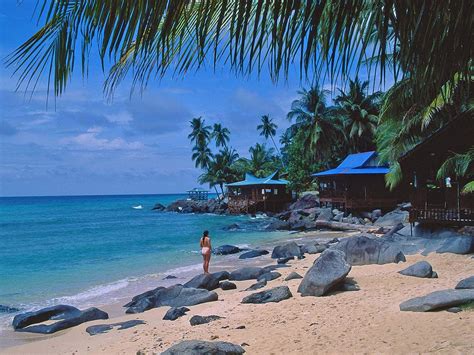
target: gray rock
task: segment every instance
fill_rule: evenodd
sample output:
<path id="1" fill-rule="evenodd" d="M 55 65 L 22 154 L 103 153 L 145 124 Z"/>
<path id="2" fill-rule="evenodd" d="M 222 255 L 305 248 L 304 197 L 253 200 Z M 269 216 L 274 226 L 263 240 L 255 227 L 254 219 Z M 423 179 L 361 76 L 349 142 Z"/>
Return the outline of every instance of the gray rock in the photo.
<path id="1" fill-rule="evenodd" d="M 312 208 L 317 207 L 319 207 L 319 201 L 317 196 L 313 194 L 305 194 L 295 202 L 289 206 L 289 210 L 299 210 Z"/>
<path id="2" fill-rule="evenodd" d="M 258 257 L 269 254 L 270 253 L 266 250 L 262 250 L 264 249 L 260 250 L 252 250 L 244 253 L 239 256 L 239 259 L 246 259 Z"/>
<path id="3" fill-rule="evenodd" d="M 453 307 L 449 308 L 445 311 L 452 313 L 458 313 L 462 311 L 462 309 L 458 307 Z"/>
<path id="4" fill-rule="evenodd" d="M 216 320 L 224 318 L 216 315 L 205 316 L 196 315 L 192 317 L 191 316 L 190 322 L 191 326 L 194 326 L 209 323 Z"/>
<path id="5" fill-rule="evenodd" d="M 280 258 L 277 260 L 277 264 L 282 265 L 286 264 L 289 261 L 294 260 L 294 257 L 287 257 L 285 258 Z"/>
<path id="6" fill-rule="evenodd" d="M 108 314 L 101 310 L 93 307 L 82 311 L 78 310 L 78 314 L 76 311 L 63 313 L 60 317 L 62 319 L 52 324 L 45 324 L 31 325 L 27 327 L 15 328 L 16 331 L 37 333 L 44 334 L 51 334 L 56 332 L 62 330 L 76 326 L 83 323 L 95 320 L 102 319 L 108 319 Z M 49 318 L 42 321 L 48 320 L 54 318 L 52 317 Z M 38 321 L 33 323 L 39 323 Z"/>
<path id="7" fill-rule="evenodd" d="M 471 276 L 462 280 L 456 285 L 455 289 L 474 289 L 474 276 Z"/>
<path id="8" fill-rule="evenodd" d="M 290 230 L 291 228 L 291 227 L 290 223 L 286 220 L 274 220 L 276 221 L 272 221 L 265 229 L 269 231 L 284 230 Z"/>
<path id="9" fill-rule="evenodd" d="M 189 288 L 182 285 L 174 285 L 167 288 L 158 289 L 155 293 L 131 302 L 128 307 L 125 313 L 140 313 L 152 308 L 164 306 L 177 307 L 190 306 L 202 303 L 214 301 L 218 299 L 217 293 L 203 289 Z"/>
<path id="10" fill-rule="evenodd" d="M 205 289 L 211 291 L 217 288 L 218 288 L 219 282 L 220 281 L 218 277 L 217 277 L 213 274 L 201 274 L 196 276 L 191 279 L 191 280 L 184 284 L 184 287 L 189 287 L 194 288 Z"/>
<path id="11" fill-rule="evenodd" d="M 245 267 L 235 270 L 230 273 L 229 280 L 234 281 L 240 281 L 247 280 L 256 279 L 261 275 L 267 271 L 262 268 L 258 267 Z"/>
<path id="12" fill-rule="evenodd" d="M 447 238 L 444 242 L 436 251 L 436 253 L 445 253 L 464 254 L 468 254 L 474 252 L 474 237 L 470 236 L 454 236 L 454 234 L 451 238 Z"/>
<path id="13" fill-rule="evenodd" d="M 213 248 L 212 252 L 216 255 L 226 255 L 238 253 L 242 250 L 236 246 L 230 245 L 223 245 L 216 248 Z"/>
<path id="14" fill-rule="evenodd" d="M 268 272 L 261 275 L 257 278 L 258 283 L 259 282 L 264 280 L 268 282 L 278 278 L 282 276 L 281 275 L 279 272 Z"/>
<path id="15" fill-rule="evenodd" d="M 245 351 L 241 346 L 227 342 L 220 341 L 218 342 L 214 342 L 195 340 L 186 340 L 174 345 L 162 353 L 162 355 L 206 355 L 210 354 L 219 355 L 239 355 L 245 353 Z"/>
<path id="16" fill-rule="evenodd" d="M 309 244 L 301 247 L 301 251 L 302 253 L 313 254 L 321 253 L 323 251 L 328 247 L 324 245 L 314 244 Z"/>
<path id="17" fill-rule="evenodd" d="M 228 281 L 224 281 L 220 283 L 219 286 L 222 290 L 230 290 L 235 289 L 237 288 L 236 284 Z"/>
<path id="18" fill-rule="evenodd" d="M 382 212 L 381 209 L 376 209 L 371 212 L 370 220 L 371 219 L 373 221 L 377 220 L 378 218 L 382 216 Z"/>
<path id="19" fill-rule="evenodd" d="M 159 203 L 157 203 L 153 206 L 152 210 L 155 210 L 162 211 L 166 210 L 166 207 L 163 205 Z"/>
<path id="20" fill-rule="evenodd" d="M 295 279 L 302 279 L 303 277 L 299 274 L 296 272 L 291 272 L 285 279 L 285 281 L 287 281 Z"/>
<path id="21" fill-rule="evenodd" d="M 236 223 L 233 223 L 223 228 L 223 230 L 228 231 L 233 231 L 241 229 L 240 225 Z"/>
<path id="22" fill-rule="evenodd" d="M 416 277 L 423 278 L 432 278 L 433 276 L 433 272 L 431 264 L 425 261 L 421 261 L 414 264 L 403 270 L 399 271 L 399 273 L 403 275 Z"/>
<path id="23" fill-rule="evenodd" d="M 346 256 L 346 260 L 349 264 L 354 265 L 382 264 L 391 263 L 397 263 L 401 261 L 406 261 L 404 254 L 401 250 L 401 246 L 397 243 L 380 238 L 373 237 L 369 235 L 360 235 L 352 237 L 346 238 L 330 248 L 332 248 L 344 252 Z"/>
<path id="24" fill-rule="evenodd" d="M 344 212 L 340 212 L 336 214 L 332 219 L 333 221 L 342 222 L 344 217 Z"/>
<path id="25" fill-rule="evenodd" d="M 130 321 L 118 322 L 120 323 L 107 324 L 95 325 L 87 327 L 86 330 L 87 333 L 92 336 L 99 334 L 105 333 L 112 329 L 118 326 L 118 330 L 122 330 L 127 329 L 134 327 L 138 325 L 146 324 L 144 321 L 140 320 L 128 320 Z"/>
<path id="26" fill-rule="evenodd" d="M 57 306 L 48 307 L 38 310 L 39 311 L 26 312 L 15 316 L 13 320 L 12 325 L 15 330 L 23 328 L 28 326 L 32 324 L 40 323 L 54 318 L 61 318 L 78 316 L 80 314 L 80 310 L 72 306 L 66 305 L 55 305 Z"/>
<path id="27" fill-rule="evenodd" d="M 168 320 L 173 321 L 185 315 L 189 310 L 189 308 L 185 307 L 171 307 L 166 313 L 163 318 L 163 320 Z"/>
<path id="28" fill-rule="evenodd" d="M 261 280 L 263 281 L 258 281 L 257 283 L 253 284 L 244 291 L 252 291 L 265 287 L 267 285 L 267 281 L 265 280 Z"/>
<path id="29" fill-rule="evenodd" d="M 343 281 L 351 269 L 351 266 L 346 262 L 344 253 L 338 250 L 327 249 L 316 259 L 312 267 L 307 272 L 300 284 L 297 291 L 303 296 L 322 296 Z"/>
<path id="30" fill-rule="evenodd" d="M 163 278 L 163 280 L 176 279 L 177 279 L 177 277 L 173 275 L 167 275 L 167 276 Z"/>
<path id="31" fill-rule="evenodd" d="M 281 286 L 249 295 L 245 297 L 242 301 L 242 303 L 247 303 L 260 304 L 272 302 L 278 302 L 292 297 L 292 294 L 287 286 Z"/>
<path id="32" fill-rule="evenodd" d="M 0 313 L 16 313 L 20 311 L 20 309 L 13 307 L 2 305 L 0 305 Z"/>
<path id="33" fill-rule="evenodd" d="M 274 248 L 271 257 L 274 259 L 278 259 L 290 257 L 298 257 L 302 255 L 301 251 L 298 245 L 294 242 L 290 242 L 283 245 L 279 245 Z"/>
<path id="34" fill-rule="evenodd" d="M 408 220 L 408 216 L 409 212 L 407 211 L 398 210 L 394 210 L 380 217 L 376 220 L 374 224 L 378 226 L 388 227 L 389 226 L 394 226 L 398 224 L 399 223 L 406 223 Z"/>
<path id="35" fill-rule="evenodd" d="M 469 303 L 474 301 L 474 289 L 449 289 L 447 290 L 436 291 L 424 296 L 410 299 L 400 304 L 400 310 L 404 311 L 423 312 L 447 308 L 464 304 Z"/>
<path id="36" fill-rule="evenodd" d="M 332 212 L 330 208 L 321 208 L 320 214 L 318 216 L 316 220 L 317 221 L 326 221 L 328 222 L 332 220 L 333 216 Z"/>

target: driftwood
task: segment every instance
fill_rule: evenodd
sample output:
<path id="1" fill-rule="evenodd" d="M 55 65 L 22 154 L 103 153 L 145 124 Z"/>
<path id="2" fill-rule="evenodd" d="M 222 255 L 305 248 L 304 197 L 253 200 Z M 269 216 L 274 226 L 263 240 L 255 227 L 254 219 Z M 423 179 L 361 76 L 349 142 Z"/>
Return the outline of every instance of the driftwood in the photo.
<path id="1" fill-rule="evenodd" d="M 316 228 L 326 228 L 334 230 L 343 231 L 358 231 L 366 233 L 381 234 L 390 232 L 392 228 L 383 227 L 377 226 L 372 226 L 346 223 L 333 221 L 316 221 Z"/>

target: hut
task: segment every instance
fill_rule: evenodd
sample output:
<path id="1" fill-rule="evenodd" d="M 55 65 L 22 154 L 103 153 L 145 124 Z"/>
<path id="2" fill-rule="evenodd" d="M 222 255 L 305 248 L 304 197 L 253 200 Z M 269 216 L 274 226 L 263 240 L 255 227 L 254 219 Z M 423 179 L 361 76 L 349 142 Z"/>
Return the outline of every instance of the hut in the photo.
<path id="1" fill-rule="evenodd" d="M 192 189 L 187 191 L 189 200 L 197 201 L 204 200 L 208 200 L 208 190 L 206 190 L 202 188 L 194 188 Z"/>
<path id="2" fill-rule="evenodd" d="M 457 153 L 465 153 L 474 146 L 474 119 L 468 111 L 467 113 L 459 115 L 406 153 L 399 160 L 404 179 L 407 183 L 409 192 L 409 199 L 412 205 L 409 217 L 411 223 L 418 222 L 429 224 L 458 225 L 474 225 L 474 193 L 462 194 L 462 188 L 472 177 L 472 167 L 470 179 L 453 176 L 440 180 L 436 176 L 440 167 L 447 158 Z"/>
<path id="3" fill-rule="evenodd" d="M 384 175 L 389 172 L 389 166 L 379 164 L 376 151 L 365 152 L 348 155 L 336 168 L 313 174 L 311 175 L 319 180 L 319 195 L 321 206 L 329 206 L 346 210 L 365 210 L 380 209 L 387 210 L 396 206 L 403 194 L 389 191 L 385 185 Z"/>
<path id="4" fill-rule="evenodd" d="M 279 178 L 278 171 L 276 171 L 266 177 L 258 178 L 249 173 L 245 173 L 245 180 L 227 184 L 228 192 L 228 205 L 230 213 L 244 213 L 267 212 L 278 212 L 285 208 L 287 204 L 292 201 L 292 193 L 287 189 L 288 181 Z"/>

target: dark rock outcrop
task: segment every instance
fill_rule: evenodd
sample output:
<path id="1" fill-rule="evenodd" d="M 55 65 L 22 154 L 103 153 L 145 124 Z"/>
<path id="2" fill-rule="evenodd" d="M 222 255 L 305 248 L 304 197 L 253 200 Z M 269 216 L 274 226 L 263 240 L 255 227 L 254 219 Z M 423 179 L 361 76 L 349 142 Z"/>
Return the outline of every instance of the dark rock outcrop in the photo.
<path id="1" fill-rule="evenodd" d="M 321 253 L 322 252 L 327 249 L 327 245 L 321 244 L 309 244 L 301 247 L 301 249 L 302 253 L 313 254 Z"/>
<path id="2" fill-rule="evenodd" d="M 265 287 L 267 285 L 267 281 L 265 280 L 261 280 L 263 281 L 258 281 L 257 283 L 253 284 L 244 291 L 252 291 Z"/>
<path id="3" fill-rule="evenodd" d="M 182 285 L 174 285 L 167 288 L 158 288 L 157 291 L 151 294 L 147 293 L 146 296 L 142 296 L 127 304 L 128 310 L 127 308 L 126 313 L 140 313 L 150 309 L 162 306 L 178 307 L 189 306 L 207 302 L 216 301 L 218 297 L 217 293 L 203 289 L 189 288 Z"/>
<path id="4" fill-rule="evenodd" d="M 345 259 L 344 253 L 338 250 L 327 249 L 316 259 L 312 267 L 306 273 L 298 288 L 298 292 L 303 296 L 322 296 L 340 284 L 342 284 L 347 275 L 351 269 L 351 265 L 348 264 Z"/>
<path id="5" fill-rule="evenodd" d="M 138 325 L 146 324 L 144 321 L 140 320 L 130 320 L 128 321 L 110 324 L 93 325 L 86 328 L 86 332 L 91 336 L 108 332 L 110 330 L 118 326 L 117 330 L 121 330 L 128 329 L 134 327 Z"/>
<path id="6" fill-rule="evenodd" d="M 319 207 L 319 200 L 317 196 L 313 194 L 305 194 L 295 202 L 289 206 L 289 210 L 302 210 L 317 207 Z"/>
<path id="7" fill-rule="evenodd" d="M 471 276 L 462 280 L 456 285 L 455 289 L 474 289 L 474 276 Z"/>
<path id="8" fill-rule="evenodd" d="M 100 319 L 108 319 L 108 314 L 101 310 L 93 307 L 82 311 L 77 309 L 75 310 L 69 310 L 65 312 L 31 323 L 37 325 L 30 325 L 26 327 L 18 327 L 18 322 L 13 321 L 15 331 L 38 333 L 43 334 L 51 334 L 61 330 L 67 329 L 78 325 L 87 322 Z M 52 319 L 61 319 L 53 324 L 35 324 Z M 35 313 L 40 316 L 42 310 L 35 312 L 28 312 L 31 313 Z M 27 323 L 31 322 L 31 318 L 25 322 Z M 26 321 L 26 318 L 22 319 Z M 39 317 L 38 319 L 44 317 Z M 15 327 L 16 323 L 17 327 Z"/>
<path id="9" fill-rule="evenodd" d="M 414 264 L 403 270 L 399 271 L 399 273 L 406 276 L 410 276 L 422 278 L 430 278 L 437 277 L 437 275 L 432 269 L 432 265 L 425 261 L 421 261 Z"/>
<path id="10" fill-rule="evenodd" d="M 231 245 L 222 245 L 212 250 L 213 254 L 218 255 L 226 255 L 238 253 L 242 250 L 241 249 L 235 246 Z"/>
<path id="11" fill-rule="evenodd" d="M 189 310 L 189 308 L 185 307 L 171 307 L 166 313 L 163 318 L 163 320 L 168 320 L 173 321 L 185 315 Z"/>
<path id="12" fill-rule="evenodd" d="M 242 301 L 242 303 L 247 303 L 260 304 L 272 302 L 278 302 L 292 297 L 292 294 L 287 286 L 281 286 L 249 295 L 245 297 Z"/>
<path id="13" fill-rule="evenodd" d="M 159 203 L 157 203 L 153 206 L 152 210 L 162 211 L 166 210 L 166 206 L 163 205 Z"/>
<path id="14" fill-rule="evenodd" d="M 274 272 L 268 272 L 261 275 L 257 278 L 257 280 L 258 282 L 263 281 L 271 281 L 280 277 L 281 277 L 281 274 L 278 272 L 272 271 Z"/>
<path id="15" fill-rule="evenodd" d="M 228 231 L 235 231 L 241 229 L 240 225 L 236 223 L 233 223 L 223 228 L 223 230 Z"/>
<path id="16" fill-rule="evenodd" d="M 23 328 L 28 326 L 32 324 L 40 323 L 54 318 L 59 319 L 69 317 L 77 316 L 80 314 L 80 310 L 75 307 L 67 305 L 57 305 L 55 306 L 47 307 L 36 311 L 28 312 L 20 314 L 15 316 L 13 320 L 12 325 L 15 330 Z"/>
<path id="17" fill-rule="evenodd" d="M 191 316 L 190 322 L 191 326 L 199 325 L 209 323 L 216 320 L 224 318 L 216 315 L 204 316 L 196 315 L 192 317 Z"/>
<path id="18" fill-rule="evenodd" d="M 211 199 L 207 200 L 200 201 L 188 200 L 179 200 L 172 203 L 165 209 L 170 212 L 187 213 L 210 213 L 223 214 L 227 212 L 228 208 L 227 204 L 216 199 Z"/>
<path id="19" fill-rule="evenodd" d="M 295 279 L 302 279 L 303 277 L 299 274 L 295 272 L 291 272 L 285 279 L 285 281 L 287 281 Z"/>
<path id="20" fill-rule="evenodd" d="M 436 291 L 424 296 L 410 299 L 400 304 L 400 310 L 402 311 L 425 312 L 439 309 L 443 309 L 464 304 L 469 303 L 474 301 L 474 289 L 450 289 L 446 290 Z"/>
<path id="21" fill-rule="evenodd" d="M 236 284 L 228 281 L 224 281 L 220 283 L 219 286 L 222 290 L 230 290 L 235 289 L 237 288 Z"/>
<path id="22" fill-rule="evenodd" d="M 240 281 L 247 280 L 256 279 L 261 275 L 266 272 L 266 270 L 262 268 L 258 267 L 244 267 L 239 269 L 235 270 L 230 273 L 229 280 L 234 281 Z"/>
<path id="23" fill-rule="evenodd" d="M 221 271 L 223 272 L 218 272 L 210 274 L 201 274 L 196 276 L 186 283 L 185 282 L 184 287 L 188 287 L 201 289 L 205 289 L 211 291 L 219 287 L 219 282 L 225 279 L 228 279 L 230 274 L 226 271 Z"/>
<path id="24" fill-rule="evenodd" d="M 374 224 L 378 226 L 387 227 L 394 226 L 400 223 L 406 223 L 408 220 L 408 212 L 397 209 L 390 212 L 378 218 L 377 219 Z"/>
<path id="25" fill-rule="evenodd" d="M 186 340 L 174 345 L 162 353 L 162 355 L 206 355 L 210 354 L 221 355 L 239 355 L 245 353 L 245 351 L 241 346 L 227 342 L 220 341 L 218 342 L 214 342 L 195 340 Z"/>
<path id="26" fill-rule="evenodd" d="M 333 214 L 331 208 L 322 208 L 316 220 L 319 221 L 324 221 L 328 222 L 332 220 L 333 216 Z"/>
<path id="27" fill-rule="evenodd" d="M 302 254 L 300 249 L 298 245 L 294 242 L 290 242 L 283 245 L 279 245 L 275 247 L 274 248 L 271 257 L 274 259 L 280 259 L 290 257 L 300 257 Z"/>
<path id="28" fill-rule="evenodd" d="M 282 265 L 286 264 L 289 261 L 294 260 L 294 257 L 286 257 L 284 258 L 280 258 L 277 260 L 277 264 Z"/>
<path id="29" fill-rule="evenodd" d="M 347 262 L 352 265 L 360 265 L 377 264 L 396 263 L 406 260 L 399 244 L 395 242 L 391 242 L 382 238 L 378 238 L 367 235 L 361 235 L 343 239 L 337 244 L 330 248 L 341 251 L 345 254 Z"/>
<path id="30" fill-rule="evenodd" d="M 246 259 L 258 257 L 269 254 L 270 253 L 266 250 L 260 250 L 256 249 L 258 250 L 251 250 L 240 255 L 239 258 L 240 259 Z"/>
<path id="31" fill-rule="evenodd" d="M 266 228 L 267 231 L 286 230 L 290 230 L 291 229 L 291 225 L 288 221 L 282 220 L 274 220 L 276 221 L 272 221 Z"/>

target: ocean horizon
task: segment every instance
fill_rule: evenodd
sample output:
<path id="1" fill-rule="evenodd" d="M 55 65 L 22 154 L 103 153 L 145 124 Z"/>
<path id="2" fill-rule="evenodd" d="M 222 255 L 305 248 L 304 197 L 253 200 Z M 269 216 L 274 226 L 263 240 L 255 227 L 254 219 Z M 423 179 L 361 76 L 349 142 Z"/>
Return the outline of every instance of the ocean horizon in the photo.
<path id="1" fill-rule="evenodd" d="M 203 230 L 209 229 L 214 246 L 232 244 L 244 247 L 259 245 L 275 238 L 282 233 L 271 233 L 264 230 L 269 221 L 264 215 L 259 217 L 204 214 L 184 214 L 151 210 L 156 203 L 167 205 L 179 199 L 186 198 L 186 194 L 151 194 L 147 195 L 111 195 L 0 197 L 0 305 L 17 308 L 24 311 L 61 303 L 70 304 L 81 308 L 109 304 L 156 286 L 169 274 L 184 276 L 201 272 L 202 257 L 199 252 L 199 239 Z M 14 313 L 2 313 L 0 317 L 0 328 L 8 328 Z M 240 229 L 227 232 L 226 227 L 235 223 L 239 224 Z M 214 257 L 211 263 L 217 261 L 220 257 Z"/>

